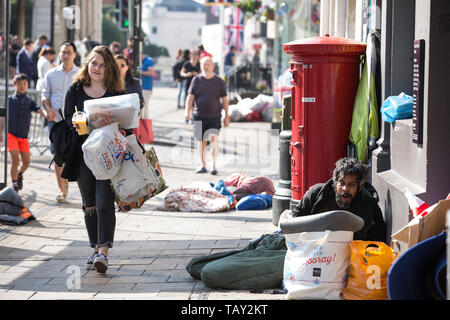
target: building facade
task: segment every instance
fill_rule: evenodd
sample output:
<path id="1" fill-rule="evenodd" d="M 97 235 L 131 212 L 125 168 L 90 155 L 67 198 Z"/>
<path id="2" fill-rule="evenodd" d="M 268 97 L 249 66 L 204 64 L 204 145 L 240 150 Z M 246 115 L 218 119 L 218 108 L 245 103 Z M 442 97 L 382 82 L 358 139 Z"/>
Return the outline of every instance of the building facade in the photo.
<path id="1" fill-rule="evenodd" d="M 32 36 L 35 38 L 42 34 L 46 35 L 50 40 L 54 36 L 53 42 L 56 47 L 65 40 L 71 37 L 74 41 L 78 42 L 88 37 L 90 39 L 101 43 L 102 35 L 102 0 L 51 0 L 35 0 L 33 9 Z M 66 19 L 63 10 L 66 7 L 72 7 L 74 9 L 75 21 L 70 21 Z M 51 19 L 52 7 L 53 3 L 53 19 Z"/>
<path id="2" fill-rule="evenodd" d="M 371 181 L 380 195 L 380 206 L 387 224 L 389 237 L 407 224 L 412 219 L 408 202 L 405 196 L 405 188 L 430 205 L 446 198 L 450 191 L 450 167 L 447 162 L 450 157 L 450 130 L 447 123 L 450 116 L 450 110 L 448 100 L 448 84 L 447 79 L 450 62 L 447 57 L 450 46 L 450 2 L 446 0 L 354 0 L 342 1 L 322 0 L 321 35 L 328 33 L 333 35 L 353 38 L 365 42 L 370 29 L 379 31 L 381 43 L 379 50 L 380 56 L 380 78 L 377 84 L 380 92 L 378 107 L 390 96 L 397 96 L 402 92 L 416 99 L 414 119 L 402 119 L 391 123 L 384 122 L 380 115 L 381 136 L 369 160 Z M 419 53 L 423 54 L 422 58 L 418 58 Z M 419 81 L 418 74 L 422 75 Z"/>
<path id="3" fill-rule="evenodd" d="M 201 40 L 201 28 L 206 22 L 206 15 L 203 5 L 191 0 L 164 0 L 160 2 L 147 1 L 143 1 L 142 30 L 147 35 L 149 42 L 159 46 L 166 47 L 169 53 L 170 57 L 158 57 L 155 66 L 155 70 L 158 74 L 159 81 L 166 82 L 172 82 L 172 67 L 176 60 L 176 56 L 178 49 L 195 49 Z"/>

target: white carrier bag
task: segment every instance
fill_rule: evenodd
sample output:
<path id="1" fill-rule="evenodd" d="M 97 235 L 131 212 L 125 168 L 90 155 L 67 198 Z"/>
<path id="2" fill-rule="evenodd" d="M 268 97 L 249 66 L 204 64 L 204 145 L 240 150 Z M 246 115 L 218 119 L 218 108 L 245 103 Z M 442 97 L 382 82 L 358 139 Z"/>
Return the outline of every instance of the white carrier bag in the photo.
<path id="1" fill-rule="evenodd" d="M 117 174 L 121 166 L 127 147 L 127 139 L 119 132 L 118 123 L 112 123 L 112 124 L 93 130 L 82 146 L 84 160 L 87 166 L 92 172 L 97 180 L 106 180 L 110 179 Z"/>
<path id="2" fill-rule="evenodd" d="M 349 244 L 353 239 L 353 231 L 327 231 L 317 232 L 307 232 L 286 234 L 287 251 L 284 266 L 283 285 L 287 292 L 287 299 L 320 299 L 337 300 L 342 299 L 341 294 L 346 284 L 348 276 L 348 269 L 350 261 L 350 251 Z"/>
<path id="3" fill-rule="evenodd" d="M 139 119 L 140 105 L 138 93 L 129 93 L 131 94 L 126 94 L 103 98 L 88 100 L 84 102 L 84 109 L 88 117 L 88 122 L 91 127 L 98 128 L 103 126 L 103 120 L 106 118 L 113 122 L 119 122 L 119 127 L 122 129 L 128 129 L 137 128 L 139 125 Z"/>

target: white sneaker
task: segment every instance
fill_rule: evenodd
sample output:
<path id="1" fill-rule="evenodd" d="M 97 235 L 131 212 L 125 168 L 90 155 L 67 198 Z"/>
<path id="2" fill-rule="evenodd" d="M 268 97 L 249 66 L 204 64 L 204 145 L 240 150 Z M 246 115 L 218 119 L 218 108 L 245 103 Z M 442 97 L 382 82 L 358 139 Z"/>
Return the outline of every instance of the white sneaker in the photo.
<path id="1" fill-rule="evenodd" d="M 108 260 L 106 256 L 100 253 L 95 257 L 93 265 L 97 270 L 98 273 L 105 273 L 108 267 Z"/>
<path id="2" fill-rule="evenodd" d="M 86 264 L 86 270 L 90 270 L 94 268 L 93 267 L 94 261 L 96 257 L 98 254 L 98 252 L 94 252 L 91 256 L 89 256 L 87 261 Z"/>
<path id="3" fill-rule="evenodd" d="M 66 195 L 62 193 L 60 194 L 56 197 L 56 202 L 61 203 L 65 203 L 66 201 Z"/>

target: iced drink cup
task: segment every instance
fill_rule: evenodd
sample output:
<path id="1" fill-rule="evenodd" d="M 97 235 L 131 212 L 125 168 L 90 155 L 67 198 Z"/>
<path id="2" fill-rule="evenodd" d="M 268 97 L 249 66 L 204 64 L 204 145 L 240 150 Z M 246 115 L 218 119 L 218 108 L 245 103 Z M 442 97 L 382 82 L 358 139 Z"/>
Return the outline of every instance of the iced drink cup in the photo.
<path id="1" fill-rule="evenodd" d="M 79 128 L 78 130 L 78 134 L 80 135 L 84 135 L 90 133 L 88 132 L 87 121 L 87 116 L 84 112 L 78 111 L 74 113 L 72 119 L 73 123 L 77 124 Z"/>

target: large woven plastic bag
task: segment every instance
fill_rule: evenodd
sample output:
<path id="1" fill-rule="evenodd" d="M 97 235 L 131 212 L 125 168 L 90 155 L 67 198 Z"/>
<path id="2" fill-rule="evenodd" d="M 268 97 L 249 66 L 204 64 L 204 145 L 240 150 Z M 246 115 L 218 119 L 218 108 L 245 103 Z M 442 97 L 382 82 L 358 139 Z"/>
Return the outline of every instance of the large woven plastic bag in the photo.
<path id="1" fill-rule="evenodd" d="M 131 202 L 147 194 L 149 189 L 156 189 L 159 181 L 158 177 L 152 169 L 136 139 L 136 136 L 133 134 L 126 137 L 127 141 L 127 147 L 126 152 L 123 158 L 121 167 L 117 174 L 110 179 L 116 195 L 119 199 L 127 202 Z"/>
<path id="2" fill-rule="evenodd" d="M 341 293 L 345 286 L 348 275 L 348 269 L 350 257 L 349 243 L 353 240 L 353 231 L 332 231 L 328 230 L 319 232 L 307 232 L 286 234 L 286 243 L 288 248 L 285 259 L 283 279 L 283 285 L 287 292 L 287 299 L 317 299 L 338 300 L 342 299 Z"/>
<path id="3" fill-rule="evenodd" d="M 110 179 L 117 174 L 121 166 L 123 157 L 124 157 L 127 146 L 127 139 L 119 132 L 118 123 L 112 123 L 112 124 L 93 130 L 82 146 L 84 160 L 87 166 L 92 172 L 97 180 L 106 180 Z"/>
<path id="4" fill-rule="evenodd" d="M 350 243 L 351 254 L 349 272 L 349 276 L 346 288 L 343 291 L 343 298 L 346 300 L 385 300 L 388 298 L 387 289 L 387 274 L 392 264 L 399 255 L 383 242 L 355 240 Z"/>

